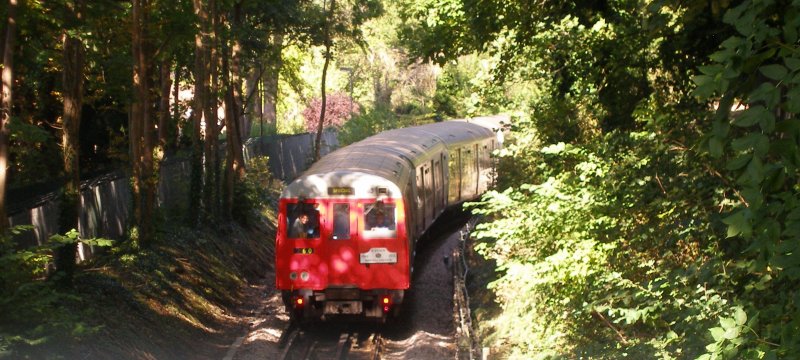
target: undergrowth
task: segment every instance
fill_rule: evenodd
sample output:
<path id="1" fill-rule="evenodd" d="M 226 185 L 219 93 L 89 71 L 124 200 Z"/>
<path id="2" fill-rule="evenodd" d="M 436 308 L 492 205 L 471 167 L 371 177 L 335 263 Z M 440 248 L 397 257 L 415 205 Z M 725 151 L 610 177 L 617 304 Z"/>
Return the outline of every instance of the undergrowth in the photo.
<path id="1" fill-rule="evenodd" d="M 81 264 L 71 287 L 65 287 L 37 272 L 33 272 L 0 297 L 0 358 L 67 359 L 81 357 L 132 358 L 148 357 L 159 358 L 216 358 L 220 348 L 230 340 L 225 336 L 226 330 L 239 325 L 231 323 L 229 315 L 241 304 L 243 285 L 264 275 L 271 263 L 273 229 L 269 218 L 274 218 L 273 210 L 264 210 L 259 214 L 248 214 L 247 228 L 234 223 L 219 224 L 214 228 L 191 229 L 176 222 L 164 222 L 159 231 L 159 240 L 150 248 L 140 248 L 131 240 L 122 241 L 98 256 Z M 4 266 L 3 284 L 8 285 L 13 276 L 19 277 L 21 269 L 10 271 Z M 43 269 L 49 258 L 45 255 L 35 267 Z"/>

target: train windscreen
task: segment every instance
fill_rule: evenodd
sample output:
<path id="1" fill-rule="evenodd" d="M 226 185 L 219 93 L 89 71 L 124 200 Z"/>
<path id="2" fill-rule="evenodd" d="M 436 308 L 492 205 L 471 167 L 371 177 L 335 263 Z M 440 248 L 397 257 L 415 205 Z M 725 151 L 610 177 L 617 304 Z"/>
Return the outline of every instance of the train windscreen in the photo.
<path id="1" fill-rule="evenodd" d="M 316 204 L 300 203 L 292 203 L 286 205 L 287 235 L 290 238 L 319 238 L 319 212 L 316 208 Z"/>
<path id="2" fill-rule="evenodd" d="M 333 240 L 345 240 L 350 239 L 350 205 L 345 203 L 338 203 L 333 205 Z"/>
<path id="3" fill-rule="evenodd" d="M 393 204 L 386 204 L 382 202 L 368 203 L 364 208 L 364 225 L 363 238 L 367 239 L 382 238 L 396 238 L 396 218 L 395 214 L 396 206 Z"/>

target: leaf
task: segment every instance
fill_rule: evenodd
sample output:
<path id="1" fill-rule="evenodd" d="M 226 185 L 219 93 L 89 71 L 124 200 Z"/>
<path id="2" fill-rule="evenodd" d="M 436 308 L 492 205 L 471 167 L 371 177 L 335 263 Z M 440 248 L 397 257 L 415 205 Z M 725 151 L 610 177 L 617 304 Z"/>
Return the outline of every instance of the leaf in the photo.
<path id="1" fill-rule="evenodd" d="M 727 330 L 728 329 L 736 327 L 736 323 L 733 318 L 729 318 L 724 317 L 720 318 L 720 324 L 722 328 Z"/>
<path id="2" fill-rule="evenodd" d="M 741 234 L 744 237 L 749 237 L 752 233 L 752 226 L 750 223 L 748 214 L 749 214 L 747 210 L 742 209 L 737 211 L 731 215 L 723 219 L 722 222 L 728 226 L 727 235 L 728 238 L 736 236 Z"/>
<path id="3" fill-rule="evenodd" d="M 102 238 L 92 238 L 94 239 L 81 240 L 82 243 L 93 246 L 104 247 L 109 247 L 114 245 L 114 240 Z"/>
<path id="4" fill-rule="evenodd" d="M 714 327 L 709 330 L 713 339 L 717 342 L 723 340 L 724 335 L 725 331 L 723 328 L 719 327 Z"/>
<path id="5" fill-rule="evenodd" d="M 697 86 L 693 91 L 693 95 L 698 97 L 705 98 L 711 97 L 714 93 L 716 89 L 716 84 L 711 76 L 705 75 L 699 75 L 692 78 Z"/>
<path id="6" fill-rule="evenodd" d="M 740 330 L 739 327 L 733 326 L 735 327 L 727 328 L 723 336 L 725 339 L 730 340 L 737 338 L 740 334 Z"/>
<path id="7" fill-rule="evenodd" d="M 736 36 L 732 36 L 722 42 L 721 44 L 721 48 L 734 50 L 738 47 L 745 42 L 745 39 L 741 37 Z"/>
<path id="8" fill-rule="evenodd" d="M 762 182 L 765 176 L 764 166 L 761 160 L 757 157 L 753 157 L 752 161 L 749 162 L 745 170 L 737 180 L 737 183 L 744 186 L 753 185 L 753 186 L 758 185 Z"/>
<path id="9" fill-rule="evenodd" d="M 759 120 L 759 124 L 761 129 L 766 133 L 772 133 L 775 129 L 775 124 L 776 122 L 774 114 L 770 112 L 766 112 Z"/>
<path id="10" fill-rule="evenodd" d="M 714 53 L 709 56 L 711 60 L 712 60 L 719 63 L 723 63 L 735 55 L 735 52 L 729 49 L 724 49 L 726 50 L 721 50 Z"/>
<path id="11" fill-rule="evenodd" d="M 753 34 L 755 29 L 754 24 L 757 13 L 753 12 L 746 12 L 745 14 L 734 21 L 733 24 L 737 31 L 741 34 L 748 37 Z M 743 5 L 747 5 L 746 1 Z"/>
<path id="12" fill-rule="evenodd" d="M 712 127 L 712 132 L 713 136 L 718 138 L 723 139 L 728 136 L 730 130 L 730 126 L 728 122 L 728 114 L 723 115 L 719 114 L 725 121 L 718 120 L 714 120 Z"/>
<path id="13" fill-rule="evenodd" d="M 769 141 L 768 137 L 762 134 L 758 133 L 751 133 L 743 137 L 739 138 L 733 140 L 731 146 L 735 151 L 739 151 L 754 150 L 758 156 L 763 157 L 768 152 L 769 148 Z"/>
<path id="14" fill-rule="evenodd" d="M 746 324 L 747 319 L 747 315 L 745 311 L 740 307 L 736 307 L 734 313 L 734 318 L 736 322 L 737 325 L 741 326 Z"/>
<path id="15" fill-rule="evenodd" d="M 756 106 L 752 107 L 745 110 L 738 115 L 733 118 L 732 124 L 739 127 L 748 127 L 754 125 L 760 121 L 761 117 L 765 116 L 767 111 L 761 104 Z"/>
<path id="16" fill-rule="evenodd" d="M 727 162 L 726 169 L 731 171 L 738 170 L 742 168 L 747 165 L 752 158 L 752 154 L 743 154 Z"/>
<path id="17" fill-rule="evenodd" d="M 739 19 L 741 15 L 746 9 L 745 3 L 734 8 L 728 10 L 723 16 L 723 22 L 733 25 Z M 732 39 L 729 39 L 723 42 L 723 47 L 726 42 Z"/>
<path id="18" fill-rule="evenodd" d="M 716 75 L 722 73 L 724 69 L 723 65 L 719 64 L 712 64 L 714 65 L 700 66 L 698 68 L 702 74 L 708 75 L 713 78 Z"/>
<path id="19" fill-rule="evenodd" d="M 787 57 L 783 59 L 787 67 L 792 71 L 796 71 L 800 69 L 800 59 L 791 57 Z"/>
<path id="20" fill-rule="evenodd" d="M 800 87 L 792 87 L 788 92 L 786 96 L 787 97 L 786 106 L 786 111 L 793 113 L 800 113 Z"/>
<path id="21" fill-rule="evenodd" d="M 780 94 L 778 88 L 773 83 L 769 82 L 764 82 L 757 88 L 753 91 L 749 93 L 748 98 L 749 103 L 756 103 L 762 100 L 769 108 L 775 107 L 779 101 Z"/>
<path id="22" fill-rule="evenodd" d="M 759 68 L 760 72 L 767 77 L 773 80 L 779 81 L 784 79 L 784 77 L 788 74 L 788 70 L 783 65 L 777 64 L 769 64 L 771 65 L 766 65 Z"/>
<path id="23" fill-rule="evenodd" d="M 553 155 L 558 154 L 564 151 L 567 147 L 565 143 L 562 142 L 544 147 L 539 151 L 544 154 L 549 154 Z"/>
<path id="24" fill-rule="evenodd" d="M 759 209 L 763 203 L 763 196 L 759 188 L 749 186 L 742 189 L 741 193 L 743 197 L 748 203 L 753 210 L 755 211 Z"/>

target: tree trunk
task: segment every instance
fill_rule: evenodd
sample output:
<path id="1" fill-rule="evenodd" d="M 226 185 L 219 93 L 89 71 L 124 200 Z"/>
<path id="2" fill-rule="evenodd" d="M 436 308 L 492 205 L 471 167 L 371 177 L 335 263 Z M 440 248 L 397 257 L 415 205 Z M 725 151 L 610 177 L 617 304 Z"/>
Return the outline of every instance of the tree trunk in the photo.
<path id="1" fill-rule="evenodd" d="M 9 224 L 5 202 L 5 196 L 6 192 L 10 134 L 8 126 L 9 126 L 13 107 L 12 97 L 13 87 L 13 52 L 15 45 L 17 28 L 16 21 L 17 7 L 18 5 L 17 0 L 9 0 L 7 11 L 7 22 L 4 47 L 3 52 L 2 87 L 2 98 L 0 101 L 0 234 L 4 234 L 9 229 Z"/>
<path id="2" fill-rule="evenodd" d="M 179 99 L 180 101 L 180 86 L 181 66 L 177 61 L 174 69 L 173 92 L 173 96 L 174 100 L 172 110 L 173 129 L 175 130 L 168 142 L 168 147 L 175 149 L 179 147 L 179 138 L 181 133 L 182 115 L 180 112 L 181 109 Z"/>
<path id="3" fill-rule="evenodd" d="M 80 199 L 79 134 L 83 101 L 84 63 L 84 53 L 83 44 L 80 39 L 70 36 L 68 31 L 64 31 L 63 38 L 63 96 L 64 100 L 62 122 L 62 145 L 64 169 L 66 177 L 60 215 L 60 232 L 65 233 L 73 229 L 79 230 L 81 204 Z M 64 272 L 65 276 L 61 279 L 70 284 L 74 272 L 77 248 L 78 244 L 62 245 L 56 258 L 56 270 Z M 74 2 L 74 8 L 68 10 L 66 24 L 73 24 L 69 27 L 75 29 L 82 20 L 82 0 Z"/>
<path id="4" fill-rule="evenodd" d="M 193 7 L 197 20 L 200 25 L 200 30 L 195 36 L 195 58 L 194 71 L 195 85 L 192 114 L 193 129 L 192 136 L 192 171 L 189 196 L 189 225 L 196 225 L 199 218 L 201 203 L 199 194 L 203 194 L 203 138 L 201 137 L 202 125 L 206 111 L 207 91 L 209 83 L 208 76 L 207 46 L 208 42 L 206 36 L 208 32 L 208 14 L 204 8 L 202 0 L 193 0 Z"/>
<path id="5" fill-rule="evenodd" d="M 264 121 L 269 128 L 275 128 L 277 123 L 277 108 L 278 94 L 279 76 L 282 65 L 282 58 L 283 34 L 273 34 L 271 47 L 272 49 L 270 58 L 271 64 L 269 67 L 270 71 L 264 74 L 264 93 L 263 102 L 264 100 L 263 110 Z"/>
<path id="6" fill-rule="evenodd" d="M 153 125 L 151 117 L 149 69 L 150 65 L 146 40 L 145 27 L 147 23 L 148 0 L 133 0 L 132 13 L 132 53 L 134 62 L 133 71 L 134 101 L 132 105 L 130 139 L 132 150 L 134 213 L 134 222 L 138 229 L 139 242 L 141 246 L 148 247 L 153 239 L 153 213 L 155 206 L 155 185 L 153 149 Z"/>
<path id="7" fill-rule="evenodd" d="M 165 59 L 161 64 L 160 69 L 160 78 L 161 86 L 159 108 L 158 133 L 158 144 L 165 150 L 170 143 L 169 138 L 170 140 L 171 133 L 170 129 L 172 124 L 170 110 L 170 92 L 172 83 L 171 74 L 171 62 L 169 59 Z"/>
<path id="8" fill-rule="evenodd" d="M 332 41 L 330 31 L 330 24 L 333 20 L 335 8 L 335 0 L 331 0 L 330 9 L 325 25 L 324 33 L 325 39 L 325 60 L 321 80 L 321 102 L 322 100 L 320 115 L 314 147 L 315 149 L 315 154 L 314 161 L 318 161 L 321 156 L 321 141 L 324 124 L 326 108 L 326 81 L 327 71 L 332 55 L 331 56 Z"/>
<path id="9" fill-rule="evenodd" d="M 232 219 L 232 214 L 235 184 L 239 182 L 244 175 L 245 170 L 242 149 L 242 142 L 241 125 L 239 119 L 239 115 L 242 111 L 238 101 L 240 97 L 237 90 L 241 85 L 239 73 L 240 57 L 240 44 L 236 37 L 240 27 L 241 5 L 237 3 L 234 9 L 234 20 L 232 26 L 234 39 L 231 48 L 230 63 L 227 56 L 223 56 L 223 67 L 222 72 L 225 91 L 225 124 L 227 131 L 227 155 L 225 171 L 224 214 L 227 219 Z"/>
<path id="10" fill-rule="evenodd" d="M 209 96 L 207 98 L 206 108 L 205 165 L 206 169 L 205 176 L 205 180 L 204 195 L 207 214 L 211 219 L 216 219 L 220 209 L 219 204 L 220 194 L 219 183 L 219 172 L 218 139 L 219 132 L 218 105 L 217 93 L 219 95 L 218 62 L 220 58 L 217 52 L 218 44 L 218 33 L 216 0 L 209 0 L 211 31 L 210 47 L 207 52 L 210 66 L 211 88 Z"/>
<path id="11" fill-rule="evenodd" d="M 241 26 L 242 16 L 241 0 L 235 4 L 234 13 L 234 22 L 233 26 L 236 31 L 234 34 L 234 43 L 232 49 L 231 81 L 232 85 L 231 95 L 233 100 L 232 107 L 232 124 L 236 126 L 236 129 L 230 129 L 231 133 L 237 136 L 233 139 L 235 143 L 233 147 L 233 158 L 235 179 L 237 182 L 243 178 L 246 170 L 244 161 L 243 150 L 243 141 L 250 136 L 243 131 L 243 123 L 240 115 L 243 111 L 243 98 L 241 92 L 242 87 L 241 64 L 241 51 L 242 47 L 238 37 L 242 30 Z"/>
<path id="12" fill-rule="evenodd" d="M 243 122 L 243 133 L 246 138 L 250 136 L 253 124 L 253 121 L 260 120 L 262 115 L 262 99 L 260 91 L 260 77 L 263 72 L 260 68 L 254 67 L 249 73 L 246 80 L 246 87 L 245 91 L 247 96 L 245 100 L 246 106 L 246 112 L 244 116 L 242 116 Z"/>

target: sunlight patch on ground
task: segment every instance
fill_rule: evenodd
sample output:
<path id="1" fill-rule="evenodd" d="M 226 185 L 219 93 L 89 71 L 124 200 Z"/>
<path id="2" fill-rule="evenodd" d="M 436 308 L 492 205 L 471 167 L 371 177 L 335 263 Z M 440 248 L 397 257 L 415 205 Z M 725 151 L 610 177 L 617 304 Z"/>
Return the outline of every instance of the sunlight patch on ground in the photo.
<path id="1" fill-rule="evenodd" d="M 272 328 L 261 328 L 263 329 L 258 329 L 249 333 L 247 340 L 248 342 L 252 342 L 257 340 L 266 341 L 274 343 L 277 343 L 282 333 L 282 329 Z"/>
<path id="2" fill-rule="evenodd" d="M 428 359 L 445 358 L 453 353 L 454 346 L 452 337 L 429 333 L 424 331 L 418 331 L 412 336 L 401 341 L 393 341 L 386 345 L 387 351 L 385 356 L 382 356 L 383 359 Z"/>

